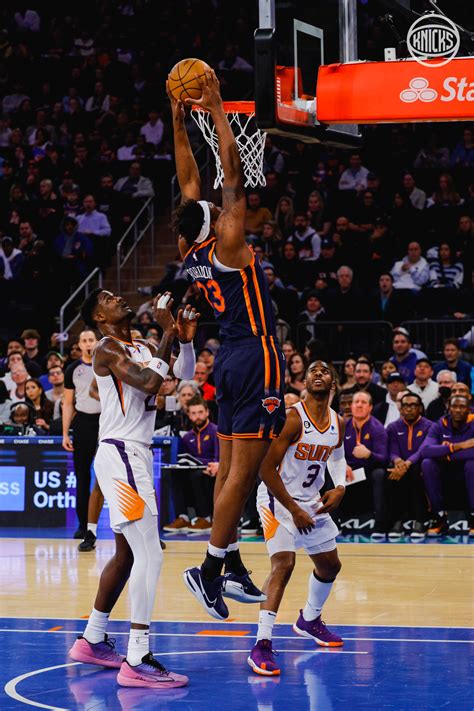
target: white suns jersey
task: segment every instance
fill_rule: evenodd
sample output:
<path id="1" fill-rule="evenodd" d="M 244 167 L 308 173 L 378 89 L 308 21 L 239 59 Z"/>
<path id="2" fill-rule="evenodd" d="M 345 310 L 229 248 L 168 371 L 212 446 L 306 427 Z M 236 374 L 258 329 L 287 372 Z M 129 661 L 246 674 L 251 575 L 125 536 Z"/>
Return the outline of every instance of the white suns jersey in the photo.
<path id="1" fill-rule="evenodd" d="M 320 431 L 313 422 L 303 402 L 299 402 L 292 407 L 298 414 L 301 419 L 301 431 L 299 439 L 288 448 L 279 469 L 280 475 L 289 494 L 297 501 L 311 502 L 315 500 L 324 484 L 326 464 L 334 449 L 341 445 L 341 435 L 338 414 L 333 410 L 328 408 L 329 420 L 326 429 Z"/>
<path id="2" fill-rule="evenodd" d="M 156 412 L 155 395 L 148 395 L 129 385 L 118 380 L 114 375 L 100 376 L 94 372 L 98 387 L 101 405 L 101 411 L 99 423 L 99 441 L 106 439 L 113 439 L 134 442 L 150 447 L 154 432 Z M 132 360 L 144 367 L 150 362 L 153 357 L 148 347 L 134 340 L 133 345 L 122 342 Z"/>

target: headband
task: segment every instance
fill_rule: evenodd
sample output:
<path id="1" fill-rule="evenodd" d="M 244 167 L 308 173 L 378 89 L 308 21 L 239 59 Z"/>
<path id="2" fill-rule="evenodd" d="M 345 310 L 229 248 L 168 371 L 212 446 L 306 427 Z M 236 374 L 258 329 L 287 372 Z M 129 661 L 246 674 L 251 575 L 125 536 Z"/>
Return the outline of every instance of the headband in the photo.
<path id="1" fill-rule="evenodd" d="M 211 217 L 209 203 L 206 201 L 201 200 L 197 202 L 201 207 L 203 209 L 204 217 L 203 223 L 199 234 L 195 240 L 195 243 L 202 243 L 208 236 L 210 231 Z"/>

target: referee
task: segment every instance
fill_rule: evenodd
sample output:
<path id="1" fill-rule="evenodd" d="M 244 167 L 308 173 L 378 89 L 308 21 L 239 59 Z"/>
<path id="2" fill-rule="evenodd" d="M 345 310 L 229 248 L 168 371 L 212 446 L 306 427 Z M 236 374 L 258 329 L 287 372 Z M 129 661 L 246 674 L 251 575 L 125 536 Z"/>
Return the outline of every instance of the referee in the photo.
<path id="1" fill-rule="evenodd" d="M 90 493 L 91 473 L 91 466 L 96 452 L 99 427 L 100 403 L 89 395 L 89 389 L 94 378 L 92 363 L 92 355 L 97 343 L 97 339 L 93 330 L 85 330 L 80 333 L 79 340 L 79 345 L 81 352 L 81 358 L 73 362 L 65 371 L 64 392 L 62 415 L 63 439 L 63 448 L 73 452 L 73 456 L 76 478 L 76 511 L 78 519 L 78 528 L 74 534 L 74 539 L 84 539 L 87 531 L 88 515 L 88 505 Z M 69 428 L 72 427 L 74 444 L 70 441 Z"/>

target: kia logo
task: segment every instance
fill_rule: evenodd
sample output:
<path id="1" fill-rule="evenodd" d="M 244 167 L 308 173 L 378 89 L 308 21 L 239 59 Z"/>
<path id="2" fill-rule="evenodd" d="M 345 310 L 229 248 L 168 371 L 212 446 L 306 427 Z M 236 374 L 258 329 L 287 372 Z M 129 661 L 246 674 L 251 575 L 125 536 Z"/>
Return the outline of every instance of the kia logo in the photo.
<path id="1" fill-rule="evenodd" d="M 445 65 L 455 57 L 460 47 L 460 33 L 455 23 L 446 16 L 435 13 L 427 13 L 415 20 L 407 33 L 407 47 L 412 57 L 421 64 L 428 67 L 437 67 Z M 427 60 L 438 60 L 428 62 Z"/>

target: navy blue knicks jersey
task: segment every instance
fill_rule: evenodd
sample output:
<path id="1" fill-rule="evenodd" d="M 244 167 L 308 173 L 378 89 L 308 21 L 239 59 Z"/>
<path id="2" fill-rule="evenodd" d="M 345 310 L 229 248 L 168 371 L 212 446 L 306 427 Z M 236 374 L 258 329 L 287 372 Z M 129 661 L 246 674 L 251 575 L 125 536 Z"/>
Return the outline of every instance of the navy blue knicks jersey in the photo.
<path id="1" fill-rule="evenodd" d="M 272 303 L 265 276 L 262 269 L 253 256 L 250 264 L 244 269 L 229 268 L 222 265 L 219 269 L 215 263 L 216 238 L 212 237 L 200 244 L 194 245 L 184 258 L 184 265 L 190 278 L 201 289 L 212 308 L 216 319 L 220 327 L 220 338 L 222 342 L 248 337 L 276 336 L 275 321 Z"/>
<path id="2" fill-rule="evenodd" d="M 230 268 L 219 263 L 215 255 L 216 238 L 212 237 L 204 242 L 193 246 L 184 259 L 184 265 L 188 275 L 199 287 L 212 307 L 219 326 L 222 345 L 217 353 L 214 370 L 218 408 L 218 437 L 225 440 L 262 438 L 269 439 L 278 436 L 285 421 L 284 396 L 284 358 L 275 338 L 275 321 L 269 289 L 262 269 L 253 256 L 249 265 L 243 269 Z"/>

